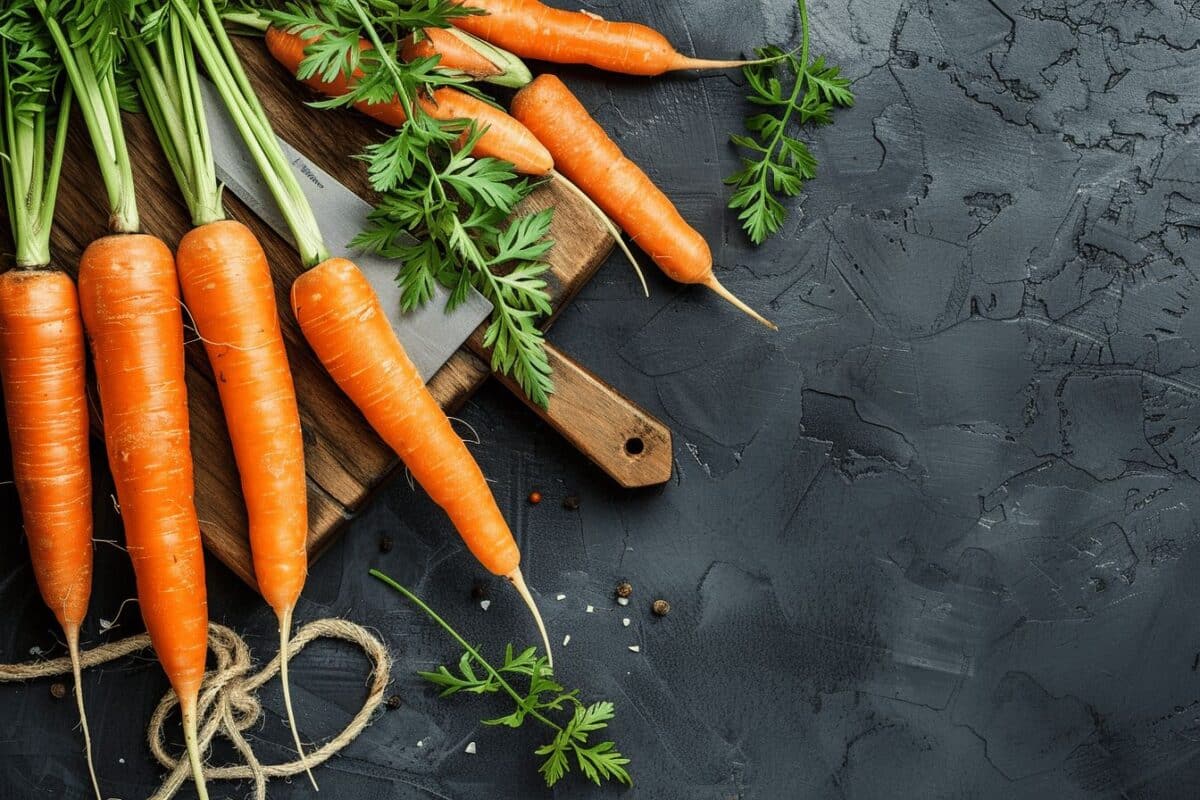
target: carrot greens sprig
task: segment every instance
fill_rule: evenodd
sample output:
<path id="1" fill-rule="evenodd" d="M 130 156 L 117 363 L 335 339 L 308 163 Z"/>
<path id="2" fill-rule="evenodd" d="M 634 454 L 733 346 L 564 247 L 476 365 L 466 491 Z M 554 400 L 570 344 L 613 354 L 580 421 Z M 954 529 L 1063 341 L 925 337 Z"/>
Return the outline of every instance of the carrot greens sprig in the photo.
<path id="1" fill-rule="evenodd" d="M 446 27 L 452 20 L 478 12 L 448 0 L 402 3 L 379 0 L 325 0 L 320 3 L 295 0 L 277 8 L 225 15 L 228 20 L 258 28 L 264 23 L 308 41 L 296 75 L 302 80 L 318 77 L 325 82 L 343 81 L 347 89 L 340 95 L 312 102 L 314 106 L 325 108 L 399 103 L 405 119 L 390 138 L 366 148 L 363 155 L 372 187 L 380 195 L 366 228 L 352 243 L 365 251 L 397 260 L 402 308 L 407 311 L 429 302 L 438 283 L 451 290 L 447 307 L 457 307 L 473 286 L 492 302 L 494 309 L 484 340 L 492 350 L 492 367 L 512 376 L 531 399 L 545 407 L 553 387 L 539 322 L 552 311 L 543 275 L 548 268 L 543 259 L 552 244 L 548 238 L 551 217 L 549 211 L 508 220 L 534 186 L 505 161 L 472 153 L 483 132 L 463 120 L 436 119 L 428 110 L 434 91 L 450 88 L 482 97 L 465 76 L 440 71 L 438 56 L 405 61 L 398 55 L 405 39 L 415 29 Z"/>
<path id="2" fill-rule="evenodd" d="M 515 710 L 504 716 L 482 720 L 484 725 L 520 728 L 529 717 L 554 730 L 554 738 L 534 753 L 546 757 L 539 770 L 550 788 L 568 773 L 572 755 L 583 774 L 598 785 L 605 779 L 632 786 L 632 779 L 626 767 L 631 761 L 619 752 L 611 740 L 590 744 L 589 737 L 605 728 L 615 717 L 614 704 L 606 700 L 586 705 L 578 697 L 578 690 L 567 691 L 555 680 L 547 658 L 538 655 L 536 646 L 519 651 L 507 644 L 503 663 L 498 667 L 488 661 L 447 622 L 411 591 L 380 571 L 370 570 L 371 575 L 404 596 L 447 632 L 464 650 L 455 671 L 443 665 L 432 671 L 417 673 L 438 688 L 443 698 L 462 692 L 479 695 L 505 693 L 516 703 Z M 570 712 L 571 717 L 561 724 L 548 716 L 555 712 Z M 515 688 L 512 681 L 526 679 L 529 688 L 523 692 Z"/>
<path id="3" fill-rule="evenodd" d="M 794 130 L 805 125 L 831 124 L 834 108 L 852 106 L 854 102 L 849 80 L 840 76 L 840 67 L 825 64 L 824 56 L 809 62 L 809 26 L 805 0 L 798 0 L 802 41 L 799 56 L 772 46 L 758 50 L 763 62 L 743 67 L 750 91 L 748 101 L 765 109 L 746 120 L 747 135 L 732 134 L 731 141 L 749 154 L 742 157 L 742 168 L 724 181 L 735 187 L 728 206 L 739 212 L 739 219 L 752 242 L 757 245 L 780 229 L 787 217 L 787 210 L 778 198 L 799 196 L 805 182 L 815 176 L 817 163 L 804 141 L 795 137 Z M 784 87 L 785 73 L 790 73 L 791 88 Z"/>
<path id="4" fill-rule="evenodd" d="M 32 0 L 56 49 L 56 54 L 70 80 L 89 134 L 107 193 L 110 212 L 109 227 L 115 233 L 135 233 L 140 225 L 136 203 L 131 159 L 121 125 L 120 115 L 123 100 L 127 99 L 118 70 L 121 53 L 119 32 L 124 15 L 128 13 L 134 0 Z"/>
<path id="5" fill-rule="evenodd" d="M 61 95 L 56 98 L 56 90 L 62 74 L 61 61 L 56 58 L 37 11 L 29 0 L 17 0 L 0 14 L 0 54 L 3 106 L 0 112 L 0 184 L 5 196 L 15 247 L 16 264 L 23 266 L 41 266 L 50 264 L 50 234 L 64 152 L 71 97 L 69 84 L 61 89 Z M 49 162 L 46 157 L 48 142 L 51 146 Z"/>

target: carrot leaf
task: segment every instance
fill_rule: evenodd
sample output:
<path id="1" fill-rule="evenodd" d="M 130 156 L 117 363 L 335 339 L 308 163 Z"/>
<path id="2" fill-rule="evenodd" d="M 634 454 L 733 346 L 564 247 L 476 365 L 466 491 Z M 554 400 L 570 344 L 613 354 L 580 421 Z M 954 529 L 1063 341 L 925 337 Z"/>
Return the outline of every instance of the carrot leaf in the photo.
<path id="1" fill-rule="evenodd" d="M 448 633 L 464 650 L 455 671 L 444 665 L 417 674 L 438 688 L 441 698 L 464 692 L 479 695 L 504 693 L 515 702 L 515 710 L 503 716 L 482 720 L 482 725 L 519 729 L 530 717 L 554 731 L 553 739 L 533 752 L 544 759 L 539 769 L 548 787 L 552 787 L 570 772 L 572 757 L 585 777 L 598 785 L 607 780 L 632 786 L 632 778 L 627 768 L 631 760 L 619 753 L 613 741 L 592 742 L 591 736 L 606 729 L 615 718 L 615 705 L 607 700 L 585 705 L 578 697 L 578 690 L 567 691 L 555 680 L 547 656 L 539 656 L 535 646 L 517 652 L 511 644 L 506 645 L 503 663 L 497 666 L 488 661 L 440 616 L 410 590 L 378 570 L 370 570 L 371 575 L 406 597 Z M 523 694 L 510 682 L 519 677 L 527 679 L 529 688 Z M 557 722 L 547 714 L 568 711 L 571 716 L 563 724 Z"/>
<path id="2" fill-rule="evenodd" d="M 794 135 L 793 131 L 807 125 L 831 124 L 835 108 L 853 106 L 854 99 L 848 80 L 840 75 L 840 67 L 826 64 L 824 56 L 808 61 L 809 31 L 805 0 L 799 0 L 802 34 L 801 55 L 768 46 L 759 50 L 760 61 L 743 68 L 749 90 L 748 101 L 764 110 L 749 116 L 744 123 L 749 135 L 732 134 L 730 140 L 743 154 L 740 169 L 724 181 L 735 188 L 727 206 L 739 212 L 738 217 L 751 241 L 757 246 L 781 229 L 789 212 L 780 199 L 798 197 L 807 181 L 815 177 L 817 162 L 805 142 Z"/>

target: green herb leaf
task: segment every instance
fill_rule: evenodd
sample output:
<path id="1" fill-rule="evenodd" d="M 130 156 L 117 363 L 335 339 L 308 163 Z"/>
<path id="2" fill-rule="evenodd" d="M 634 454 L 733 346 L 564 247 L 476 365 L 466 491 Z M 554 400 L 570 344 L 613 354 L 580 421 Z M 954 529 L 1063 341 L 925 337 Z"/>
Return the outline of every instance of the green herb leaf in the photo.
<path id="1" fill-rule="evenodd" d="M 734 188 L 727 206 L 739 212 L 738 217 L 751 241 L 757 246 L 781 229 L 789 212 L 779 199 L 795 197 L 801 193 L 805 182 L 815 177 L 817 164 L 806 144 L 791 133 L 794 129 L 807 125 L 824 125 L 832 122 L 834 108 L 854 105 L 849 81 L 841 76 L 839 67 L 826 64 L 823 56 L 808 62 L 809 33 L 805 0 L 798 0 L 802 31 L 801 56 L 774 47 L 760 48 L 759 55 L 765 62 L 744 67 L 750 103 L 770 110 L 750 115 L 744 122 L 749 135 L 732 134 L 730 140 L 736 147 L 748 153 L 742 160 L 742 168 L 724 181 Z"/>
<path id="2" fill-rule="evenodd" d="M 610 780 L 632 786 L 632 779 L 626 767 L 631 761 L 618 751 L 612 741 L 589 742 L 591 735 L 607 728 L 615 717 L 615 708 L 612 702 L 602 701 L 586 705 L 579 701 L 577 689 L 566 693 L 554 679 L 547 656 L 538 656 L 535 646 L 518 652 L 510 644 L 506 646 L 503 664 L 497 668 L 489 662 L 440 616 L 408 589 L 377 570 L 371 570 L 370 574 L 405 596 L 427 614 L 464 648 L 457 674 L 443 665 L 435 671 L 417 673 L 440 690 L 441 697 L 468 690 L 478 694 L 500 692 L 508 695 L 515 703 L 514 711 L 503 716 L 483 720 L 484 725 L 518 728 L 532 718 L 556 732 L 551 742 L 536 749 L 534 754 L 545 758 L 539 769 L 548 786 L 553 786 L 569 772 L 572 755 L 584 776 L 596 783 Z M 571 717 L 563 725 L 548 716 L 546 712 L 561 711 L 570 705 Z M 523 676 L 529 679 L 527 693 L 519 692 L 506 676 Z M 486 674 L 477 674 L 476 667 L 481 668 Z"/>

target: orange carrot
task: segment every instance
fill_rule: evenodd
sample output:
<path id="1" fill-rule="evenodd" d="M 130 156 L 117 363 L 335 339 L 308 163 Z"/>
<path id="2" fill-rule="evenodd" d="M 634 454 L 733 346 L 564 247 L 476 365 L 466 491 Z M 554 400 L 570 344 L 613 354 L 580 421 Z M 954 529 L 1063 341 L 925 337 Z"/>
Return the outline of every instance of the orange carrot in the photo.
<path id="1" fill-rule="evenodd" d="M 177 268 L 184 298 L 212 365 L 233 449 L 247 510 L 252 559 L 258 588 L 279 621 L 281 681 L 289 724 L 302 762 L 305 758 L 292 707 L 287 654 L 294 612 L 307 576 L 307 482 L 299 410 L 282 335 L 269 266 L 261 245 L 247 226 L 233 220 L 216 220 L 192 229 L 181 240 L 177 254 Z M 306 772 L 316 789 L 316 781 L 305 763 Z"/>
<path id="2" fill-rule="evenodd" d="M 559 169 L 594 200 L 655 262 L 668 277 L 683 283 L 705 285 L 763 324 L 774 329 L 774 325 L 728 292 L 715 277 L 711 251 L 703 236 L 686 222 L 669 199 L 638 166 L 628 159 L 557 76 L 541 75 L 515 96 L 512 106 L 512 114 L 530 129 L 551 152 Z"/>
<path id="3" fill-rule="evenodd" d="M 76 286 L 64 273 L 51 269 L 50 239 L 74 96 L 70 84 L 60 82 L 61 72 L 44 31 L 31 28 L 22 17 L 26 11 L 0 9 L 0 189 L 12 236 L 15 268 L 0 276 L 0 375 L 11 447 L 14 482 L 20 504 L 34 574 L 40 593 L 65 634 L 74 680 L 74 693 L 82 728 L 88 772 L 97 800 L 102 797 L 95 771 L 81 676 L 80 632 L 91 594 L 93 566 L 91 464 L 89 454 L 89 416 L 85 384 L 86 348 Z"/>
<path id="4" fill-rule="evenodd" d="M 470 551 L 491 573 L 507 577 L 530 606 L 535 609 L 520 572 L 520 554 L 514 538 L 481 471 L 423 381 L 394 332 L 374 290 L 359 269 L 346 259 L 331 258 L 302 274 L 293 284 L 291 298 L 293 310 L 305 337 L 332 378 L 361 411 L 382 439 L 396 452 L 425 491 L 448 514 Z M 541 617 L 534 614 L 549 656 L 549 641 Z"/>
<path id="5" fill-rule="evenodd" d="M 564 64 L 585 64 L 613 72 L 650 76 L 678 70 L 740 67 L 752 62 L 696 59 L 680 54 L 662 34 L 644 25 L 627 22 L 609 22 L 590 12 L 561 10 L 547 6 L 537 0 L 455 0 L 458 4 L 484 10 L 485 14 L 456 17 L 452 21 L 455 26 L 522 57 Z"/>
<path id="6" fill-rule="evenodd" d="M 64 631 L 73 667 L 76 697 L 83 728 L 89 771 L 95 788 L 97 784 L 92 762 L 90 735 L 83 703 L 79 657 L 80 627 L 86 613 L 91 592 L 93 564 L 89 424 L 85 384 L 85 344 L 75 284 L 63 273 L 55 270 L 17 268 L 0 276 L 0 371 L 13 460 L 13 474 L 20 503 L 35 576 L 40 593 Z"/>
<path id="7" fill-rule="evenodd" d="M 193 501 L 194 487 L 185 378 L 183 324 L 174 259 L 165 244 L 154 236 L 118 233 L 95 241 L 84 251 L 79 268 L 80 304 L 92 351 L 104 426 L 105 442 L 129 552 L 135 571 L 140 609 L 156 653 L 178 698 L 199 787 L 199 761 L 194 739 L 198 695 L 205 668 L 208 622 L 204 564 L 199 526 Z"/>
<path id="8" fill-rule="evenodd" d="M 193 229 L 180 240 L 176 261 L 183 295 L 212 365 L 235 454 L 248 513 L 252 555 L 260 593 L 282 619 L 293 611 L 307 575 L 307 490 L 299 412 L 282 336 L 270 271 L 264 251 L 252 232 L 240 222 L 222 219 Z"/>
<path id="9" fill-rule="evenodd" d="M 520 88 L 532 81 L 532 75 L 522 61 L 512 54 L 464 31 L 454 28 L 425 28 L 410 35 L 403 43 L 401 57 L 406 61 L 415 61 L 420 59 L 438 57 L 438 68 L 449 73 L 469 77 L 473 79 L 511 88 Z"/>
<path id="10" fill-rule="evenodd" d="M 430 116 L 440 120 L 473 120 L 483 132 L 475 146 L 474 152 L 481 156 L 493 157 L 512 163 L 518 172 L 534 175 L 546 175 L 553 167 L 553 158 L 527 129 L 503 111 L 479 99 L 453 88 L 444 87 L 434 91 L 431 97 L 421 97 L 421 106 Z M 271 27 L 265 33 L 267 48 L 276 59 L 295 77 L 304 58 L 304 50 L 315 39 Z M 399 100 L 388 103 L 368 104 L 362 101 L 355 106 L 359 111 L 392 127 L 400 127 L 407 119 Z M 341 75 L 331 81 L 323 81 L 320 75 L 314 75 L 303 81 L 307 86 L 322 94 L 333 97 L 345 94 L 349 89 L 349 82 Z M 362 49 L 370 49 L 369 43 L 362 41 Z"/>

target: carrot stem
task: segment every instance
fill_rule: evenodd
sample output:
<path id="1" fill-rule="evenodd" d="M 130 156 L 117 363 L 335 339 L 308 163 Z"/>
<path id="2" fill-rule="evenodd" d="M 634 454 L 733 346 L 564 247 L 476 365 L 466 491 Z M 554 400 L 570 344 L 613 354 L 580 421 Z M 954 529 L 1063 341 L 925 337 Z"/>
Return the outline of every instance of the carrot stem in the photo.
<path id="1" fill-rule="evenodd" d="M 103 800 L 95 770 L 90 733 L 83 697 L 80 656 L 79 649 L 79 628 L 77 624 L 65 629 L 74 682 L 74 691 L 81 723 L 85 747 L 85 753 L 89 774 L 97 800 Z"/>
<path id="2" fill-rule="evenodd" d="M 222 19 L 226 21 L 264 34 L 271 24 L 257 12 L 247 11 L 242 12 L 228 11 L 221 14 Z"/>
<path id="3" fill-rule="evenodd" d="M 422 610 L 441 627 L 495 679 L 501 687 L 520 706 L 524 707 L 525 700 L 488 661 L 483 658 L 457 631 L 421 599 L 408 589 L 377 569 L 370 569 L 369 574 L 403 595 Z M 560 726 L 534 709 L 527 709 L 530 716 L 559 731 L 563 730 Z M 546 658 L 550 658 L 549 651 Z"/>
<path id="4" fill-rule="evenodd" d="M 140 226 L 135 195 L 131 161 L 120 122 L 120 112 L 113 69 L 106 69 L 103 75 L 98 74 L 86 48 L 71 43 L 59 22 L 48 10 L 46 0 L 33 0 L 55 45 L 76 95 L 91 139 L 108 198 L 110 213 L 109 228 L 116 233 L 136 233 Z"/>
<path id="5" fill-rule="evenodd" d="M 72 92 L 69 82 L 63 89 L 54 126 L 54 139 L 48 165 L 46 161 L 46 114 L 44 109 L 19 113 L 14 105 L 12 91 L 3 91 L 4 102 L 0 117 L 4 121 L 0 132 L 0 183 L 3 187 L 14 240 L 16 264 L 23 267 L 42 266 L 50 264 L 50 236 L 65 148 L 67 129 L 72 103 Z M 12 77 L 8 49 L 0 47 L 0 76 L 5 87 L 11 86 Z"/>
<path id="6" fill-rule="evenodd" d="M 290 691 L 290 684 L 288 675 L 289 649 L 290 634 L 294 609 L 289 608 L 279 615 L 280 641 L 279 657 L 280 661 L 280 676 L 286 713 L 300 761 L 315 791 L 319 791 L 319 787 L 308 764 L 296 725 Z"/>
<path id="7" fill-rule="evenodd" d="M 221 23 L 220 16 L 210 0 L 202 0 L 202 12 L 207 19 L 207 23 L 186 0 L 170 0 L 191 37 L 195 49 L 223 100 L 246 146 L 257 165 L 293 235 L 304 266 L 314 266 L 330 257 L 314 214 L 289 163 L 283 155 L 264 110 L 253 91 Z"/>

